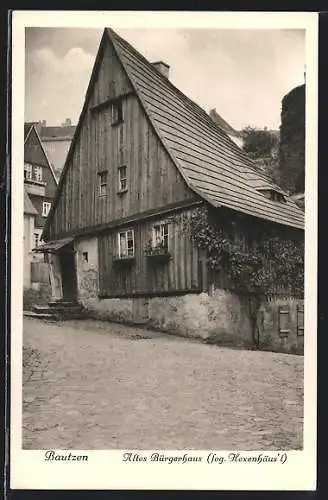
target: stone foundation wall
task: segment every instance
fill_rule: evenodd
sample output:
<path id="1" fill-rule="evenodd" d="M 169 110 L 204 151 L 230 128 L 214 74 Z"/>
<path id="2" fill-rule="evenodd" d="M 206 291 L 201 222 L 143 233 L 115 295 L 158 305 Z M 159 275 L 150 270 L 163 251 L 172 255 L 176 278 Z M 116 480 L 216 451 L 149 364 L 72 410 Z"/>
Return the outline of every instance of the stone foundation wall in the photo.
<path id="1" fill-rule="evenodd" d="M 79 301 L 86 304 L 91 301 L 99 299 L 98 298 L 98 243 L 97 238 L 79 240 L 75 242 L 77 276 L 78 296 Z"/>
<path id="2" fill-rule="evenodd" d="M 81 240 L 76 243 L 76 251 L 79 299 L 88 311 L 90 316 L 95 318 L 137 324 L 179 335 L 197 338 L 222 345 L 241 346 L 285 352 L 303 353 L 303 336 L 297 335 L 297 306 L 303 305 L 303 301 L 290 298 L 279 298 L 263 301 L 258 311 L 255 330 L 251 321 L 249 299 L 226 290 L 211 288 L 208 293 L 178 295 L 180 296 L 103 299 L 98 299 L 98 255 L 97 238 L 87 240 Z M 289 333 L 281 335 L 279 331 L 280 325 L 279 310 L 282 306 L 289 309 L 288 322 Z"/>
<path id="3" fill-rule="evenodd" d="M 304 307 L 304 301 L 300 299 L 296 299 L 291 297 L 285 298 L 276 298 L 270 299 L 262 303 L 258 315 L 257 323 L 259 334 L 259 349 L 270 349 L 270 350 L 303 354 L 304 348 L 304 332 L 298 331 L 297 326 L 298 322 L 297 315 L 297 308 Z M 280 332 L 281 322 L 282 324 L 280 309 L 285 311 L 289 311 L 288 318 L 284 322 L 287 328 L 288 332 Z"/>

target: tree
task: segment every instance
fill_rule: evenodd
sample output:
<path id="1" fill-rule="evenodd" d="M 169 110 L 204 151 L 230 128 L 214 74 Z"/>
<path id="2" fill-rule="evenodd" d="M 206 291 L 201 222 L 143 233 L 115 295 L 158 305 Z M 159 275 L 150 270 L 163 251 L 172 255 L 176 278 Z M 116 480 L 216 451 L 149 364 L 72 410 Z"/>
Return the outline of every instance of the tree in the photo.
<path id="1" fill-rule="evenodd" d="M 243 138 L 244 142 L 243 149 L 252 159 L 261 170 L 272 178 L 274 182 L 279 183 L 279 175 L 278 154 L 275 154 L 279 146 L 279 135 L 266 129 L 260 129 L 250 126 L 246 126 L 242 131 Z"/>
<path id="2" fill-rule="evenodd" d="M 282 187 L 290 191 L 291 194 L 304 192 L 305 176 L 305 84 L 304 84 L 290 91 L 282 100 L 280 136 L 279 161 L 280 178 Z"/>
<path id="3" fill-rule="evenodd" d="M 255 128 L 256 127 L 246 126 L 242 131 L 244 142 L 243 148 L 253 159 L 257 159 L 262 158 L 271 157 L 271 153 L 277 142 L 275 136 L 269 131 L 265 129 L 263 130 Z"/>

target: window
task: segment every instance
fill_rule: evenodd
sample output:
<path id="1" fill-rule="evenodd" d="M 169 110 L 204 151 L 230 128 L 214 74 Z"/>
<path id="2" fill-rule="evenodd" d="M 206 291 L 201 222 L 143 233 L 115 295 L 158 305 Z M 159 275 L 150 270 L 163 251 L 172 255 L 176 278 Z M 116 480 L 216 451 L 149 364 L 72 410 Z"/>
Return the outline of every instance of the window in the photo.
<path id="1" fill-rule="evenodd" d="M 119 192 L 122 192 L 127 191 L 127 168 L 126 166 L 122 166 L 118 168 L 119 178 Z"/>
<path id="2" fill-rule="evenodd" d="M 34 166 L 35 179 L 38 181 L 42 181 L 42 172 L 43 174 L 42 169 L 43 171 L 42 167 L 38 166 L 37 166 L 35 168 Z"/>
<path id="3" fill-rule="evenodd" d="M 279 306 L 279 332 L 280 336 L 287 337 L 290 332 L 290 328 L 289 324 L 290 318 L 290 312 L 288 307 L 287 305 L 285 306 Z"/>
<path id="4" fill-rule="evenodd" d="M 83 262 L 86 262 L 87 264 L 88 260 L 88 252 L 83 252 L 82 254 Z"/>
<path id="5" fill-rule="evenodd" d="M 304 334 L 304 310 L 303 306 L 297 306 L 297 336 L 303 336 Z"/>
<path id="6" fill-rule="evenodd" d="M 121 123 L 118 128 L 118 139 L 117 137 L 118 145 L 117 143 L 118 151 L 118 162 L 121 166 L 125 161 L 124 156 L 124 127 L 123 123 Z"/>
<path id="7" fill-rule="evenodd" d="M 24 163 L 24 179 L 29 180 L 33 179 L 32 178 L 32 173 L 33 169 L 32 165 L 28 163 Z"/>
<path id="8" fill-rule="evenodd" d="M 262 193 L 265 197 L 273 201 L 282 202 L 286 202 L 286 200 L 285 196 L 281 193 L 272 189 L 258 189 L 258 191 Z"/>
<path id="9" fill-rule="evenodd" d="M 118 238 L 119 258 L 134 257 L 135 252 L 134 237 L 134 232 L 133 230 L 129 230 L 118 233 Z"/>
<path id="10" fill-rule="evenodd" d="M 103 171 L 103 172 L 98 173 L 98 194 L 99 196 L 103 196 L 107 194 L 107 181 L 108 173 L 107 171 Z"/>
<path id="11" fill-rule="evenodd" d="M 43 202 L 42 211 L 42 216 L 47 217 L 49 213 L 51 207 L 51 203 L 49 202 Z"/>
<path id="12" fill-rule="evenodd" d="M 38 245 L 40 240 L 40 236 L 39 233 L 34 233 L 34 247 L 35 249 Z"/>
<path id="13" fill-rule="evenodd" d="M 157 248 L 161 247 L 165 249 L 165 251 L 168 251 L 168 223 L 160 223 L 162 224 L 155 225 L 153 228 L 153 247 Z"/>
<path id="14" fill-rule="evenodd" d="M 112 103 L 111 108 L 111 121 L 112 125 L 114 125 L 122 122 L 123 121 L 122 106 L 122 101 L 120 100 Z"/>

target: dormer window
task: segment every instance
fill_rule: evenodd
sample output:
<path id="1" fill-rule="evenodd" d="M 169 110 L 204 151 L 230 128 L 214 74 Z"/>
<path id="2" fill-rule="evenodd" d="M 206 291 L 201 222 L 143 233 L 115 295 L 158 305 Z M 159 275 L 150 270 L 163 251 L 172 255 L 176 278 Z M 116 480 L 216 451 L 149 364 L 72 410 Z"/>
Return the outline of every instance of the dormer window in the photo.
<path id="1" fill-rule="evenodd" d="M 267 198 L 271 200 L 272 201 L 281 202 L 285 202 L 287 201 L 285 196 L 283 193 L 276 190 L 272 188 L 271 189 L 267 188 L 268 189 L 258 189 L 259 192 Z"/>

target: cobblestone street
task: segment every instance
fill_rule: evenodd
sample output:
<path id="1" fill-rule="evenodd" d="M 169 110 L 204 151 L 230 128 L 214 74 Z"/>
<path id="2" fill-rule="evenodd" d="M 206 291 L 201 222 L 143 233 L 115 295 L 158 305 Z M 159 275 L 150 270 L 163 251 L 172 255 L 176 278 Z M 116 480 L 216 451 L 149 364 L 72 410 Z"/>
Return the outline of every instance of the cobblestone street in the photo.
<path id="1" fill-rule="evenodd" d="M 24 333 L 23 448 L 28 449 L 180 449 L 255 450 L 302 449 L 303 415 L 303 356 L 222 348 L 132 327 L 88 320 L 57 323 L 48 323 L 24 317 Z"/>

